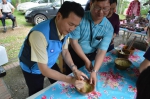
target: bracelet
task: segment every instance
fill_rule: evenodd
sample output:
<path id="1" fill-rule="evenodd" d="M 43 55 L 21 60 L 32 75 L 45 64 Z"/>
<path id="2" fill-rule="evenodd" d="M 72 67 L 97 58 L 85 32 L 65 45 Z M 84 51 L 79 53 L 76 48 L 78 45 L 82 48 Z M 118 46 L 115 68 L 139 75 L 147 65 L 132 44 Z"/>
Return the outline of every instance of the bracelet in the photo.
<path id="1" fill-rule="evenodd" d="M 76 65 L 74 64 L 70 66 L 70 67 L 72 71 L 72 68 Z"/>
<path id="2" fill-rule="evenodd" d="M 91 72 L 93 72 L 97 73 L 97 71 L 93 69 L 92 70 Z"/>

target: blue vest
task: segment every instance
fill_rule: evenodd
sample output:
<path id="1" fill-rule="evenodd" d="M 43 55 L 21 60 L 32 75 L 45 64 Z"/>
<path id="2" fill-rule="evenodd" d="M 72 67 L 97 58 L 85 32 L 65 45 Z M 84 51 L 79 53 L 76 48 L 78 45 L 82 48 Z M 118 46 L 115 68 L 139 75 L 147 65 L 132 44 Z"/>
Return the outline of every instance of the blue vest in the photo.
<path id="1" fill-rule="evenodd" d="M 55 18 L 52 18 L 54 19 L 43 21 L 45 22 L 42 22 L 31 29 L 22 46 L 19 54 L 20 65 L 23 70 L 30 73 L 37 74 L 41 74 L 41 73 L 36 62 L 31 61 L 31 48 L 29 44 L 29 36 L 32 32 L 33 31 L 38 31 L 42 33 L 45 37 L 48 44 L 47 46 L 48 60 L 47 66 L 50 68 L 55 64 L 61 51 L 62 51 L 62 47 L 65 43 L 68 37 L 68 35 L 65 36 L 63 40 L 60 41 L 59 38 L 56 27 L 55 22 Z"/>

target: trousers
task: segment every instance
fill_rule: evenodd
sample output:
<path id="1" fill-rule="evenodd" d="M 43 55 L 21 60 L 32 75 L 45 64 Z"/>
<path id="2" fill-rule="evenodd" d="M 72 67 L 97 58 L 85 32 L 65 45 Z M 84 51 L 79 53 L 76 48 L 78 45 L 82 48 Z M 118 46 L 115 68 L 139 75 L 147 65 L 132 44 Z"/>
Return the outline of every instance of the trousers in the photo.
<path id="1" fill-rule="evenodd" d="M 44 81 L 45 76 L 44 76 L 41 74 L 35 74 L 29 73 L 23 70 L 22 70 L 26 83 L 29 90 L 29 96 L 30 96 L 43 89 Z M 57 64 L 55 63 L 53 67 L 50 69 L 53 69 L 59 72 L 60 72 L 60 70 Z M 57 81 L 50 78 L 48 78 L 51 84 L 55 82 Z"/>

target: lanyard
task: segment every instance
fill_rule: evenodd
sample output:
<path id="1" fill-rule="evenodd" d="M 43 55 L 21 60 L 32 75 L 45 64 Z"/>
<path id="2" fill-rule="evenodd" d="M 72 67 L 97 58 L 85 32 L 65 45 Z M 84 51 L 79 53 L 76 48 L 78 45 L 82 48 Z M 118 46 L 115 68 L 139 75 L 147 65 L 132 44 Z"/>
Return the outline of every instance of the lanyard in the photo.
<path id="1" fill-rule="evenodd" d="M 93 37 L 92 31 L 92 27 L 91 20 L 89 20 L 90 26 L 90 33 L 91 39 L 90 39 L 92 42 L 92 35 Z"/>

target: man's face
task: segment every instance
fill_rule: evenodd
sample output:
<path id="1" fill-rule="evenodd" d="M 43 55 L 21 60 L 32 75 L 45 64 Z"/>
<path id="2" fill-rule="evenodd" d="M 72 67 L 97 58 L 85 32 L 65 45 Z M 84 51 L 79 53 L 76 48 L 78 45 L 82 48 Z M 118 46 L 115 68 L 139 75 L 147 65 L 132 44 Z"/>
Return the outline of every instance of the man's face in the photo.
<path id="1" fill-rule="evenodd" d="M 95 1 L 95 2 L 90 4 L 90 9 L 93 20 L 100 20 L 105 16 L 107 16 L 110 10 L 110 4 L 108 0 L 106 1 Z"/>
<path id="2" fill-rule="evenodd" d="M 79 24 L 81 20 L 82 19 L 75 14 L 76 13 L 71 12 L 68 17 L 69 18 L 64 18 L 63 20 L 61 13 L 58 13 L 56 17 L 57 26 L 59 30 L 60 33 L 64 35 L 65 35 L 74 30 Z"/>
<path id="3" fill-rule="evenodd" d="M 133 1 L 137 1 L 139 0 L 135 0 Z"/>
<path id="4" fill-rule="evenodd" d="M 2 0 L 3 3 L 6 3 L 6 0 Z"/>
<path id="5" fill-rule="evenodd" d="M 112 16 L 112 15 L 116 9 L 116 3 L 112 3 L 110 9 L 108 16 Z"/>

